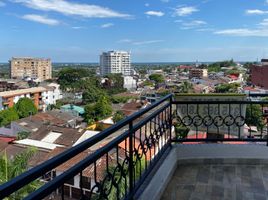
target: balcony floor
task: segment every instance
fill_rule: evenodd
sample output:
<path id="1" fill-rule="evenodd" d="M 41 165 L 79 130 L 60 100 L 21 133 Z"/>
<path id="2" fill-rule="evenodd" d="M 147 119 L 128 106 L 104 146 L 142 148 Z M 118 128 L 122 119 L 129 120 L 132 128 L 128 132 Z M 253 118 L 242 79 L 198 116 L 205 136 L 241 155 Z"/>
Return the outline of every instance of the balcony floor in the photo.
<path id="1" fill-rule="evenodd" d="M 235 164 L 191 164 L 189 165 L 178 165 L 178 166 L 171 180 L 165 190 L 161 199 L 166 200 L 215 200 L 219 199 L 230 200 L 235 199 L 262 200 L 268 199 L 268 165 Z"/>

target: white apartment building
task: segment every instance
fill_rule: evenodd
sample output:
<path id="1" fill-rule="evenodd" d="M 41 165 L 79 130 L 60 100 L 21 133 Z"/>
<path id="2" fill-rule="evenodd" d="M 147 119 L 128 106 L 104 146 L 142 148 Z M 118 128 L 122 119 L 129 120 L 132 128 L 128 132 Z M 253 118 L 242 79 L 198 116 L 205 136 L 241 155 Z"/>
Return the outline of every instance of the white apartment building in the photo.
<path id="1" fill-rule="evenodd" d="M 105 75 L 111 73 L 120 73 L 125 76 L 129 76 L 131 73 L 131 72 L 130 53 L 125 51 L 110 51 L 106 52 L 103 52 L 100 56 L 100 71 L 101 75 Z"/>

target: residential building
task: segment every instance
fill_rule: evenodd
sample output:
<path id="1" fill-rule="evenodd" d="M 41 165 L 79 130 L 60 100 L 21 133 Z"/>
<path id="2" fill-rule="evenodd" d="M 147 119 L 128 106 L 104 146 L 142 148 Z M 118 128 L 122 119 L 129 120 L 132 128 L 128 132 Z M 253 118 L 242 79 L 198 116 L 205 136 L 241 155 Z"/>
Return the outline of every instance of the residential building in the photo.
<path id="1" fill-rule="evenodd" d="M 130 53 L 125 51 L 109 51 L 107 52 L 103 52 L 100 56 L 100 69 L 101 75 L 105 75 L 111 73 L 120 73 L 127 76 L 131 74 L 131 70 Z"/>
<path id="2" fill-rule="evenodd" d="M 46 110 L 48 105 L 56 104 L 56 100 L 63 98 L 62 97 L 61 92 L 58 84 L 49 84 L 48 86 L 44 87 L 35 87 L 31 88 L 14 90 L 10 91 L 0 92 L 0 110 L 3 110 L 8 108 L 14 106 L 15 102 L 16 104 L 20 98 L 24 98 L 25 97 L 29 98 L 33 100 L 35 105 L 39 110 L 43 110 L 44 111 Z"/>
<path id="3" fill-rule="evenodd" d="M 42 93 L 46 91 L 47 90 L 43 87 L 35 87 L 33 88 L 23 89 L 11 91 L 0 92 L 0 110 L 2 110 L 6 109 L 10 107 L 13 107 L 15 103 L 17 103 L 19 99 L 26 97 L 32 99 L 36 107 L 40 109 L 42 108 Z"/>
<path id="4" fill-rule="evenodd" d="M 250 75 L 251 83 L 256 86 L 262 87 L 263 88 L 268 89 L 268 76 L 267 78 L 268 70 L 268 62 L 265 61 L 268 61 L 267 59 L 262 59 L 262 64 L 260 65 L 253 65 L 250 69 Z"/>
<path id="5" fill-rule="evenodd" d="M 193 68 L 189 70 L 189 78 L 195 78 L 193 77 L 198 78 L 206 77 L 208 76 L 208 72 L 207 69 L 201 69 Z"/>
<path id="6" fill-rule="evenodd" d="M 49 59 L 25 57 L 13 57 L 10 61 L 10 77 L 13 78 L 20 78 L 20 79 L 28 77 L 38 79 L 42 81 L 53 78 L 52 77 L 52 67 L 51 60 Z"/>
<path id="7" fill-rule="evenodd" d="M 136 90 L 137 86 L 137 80 L 135 79 L 131 76 L 126 76 L 122 77 L 124 78 L 124 86 L 122 86 L 128 90 Z"/>

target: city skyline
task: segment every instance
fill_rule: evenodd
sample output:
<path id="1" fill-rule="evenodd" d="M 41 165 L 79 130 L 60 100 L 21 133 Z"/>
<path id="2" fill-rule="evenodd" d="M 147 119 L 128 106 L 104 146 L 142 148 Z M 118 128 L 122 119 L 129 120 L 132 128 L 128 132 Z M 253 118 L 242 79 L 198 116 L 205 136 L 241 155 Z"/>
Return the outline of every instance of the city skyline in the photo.
<path id="1" fill-rule="evenodd" d="M 49 57 L 54 62 L 98 62 L 99 55 L 104 51 L 115 50 L 131 51 L 132 62 L 193 62 L 197 60 L 203 62 L 230 59 L 241 61 L 254 61 L 258 58 L 268 57 L 268 0 L 239 0 L 235 1 L 227 0 L 182 0 L 178 1 L 172 0 L 144 0 L 137 2 L 127 2 L 120 0 L 113 2 L 106 0 L 88 2 L 84 0 L 75 1 L 57 0 L 49 0 L 45 1 L 37 0 L 1 0 L 0 5 L 0 21 L 3 27 L 0 31 L 0 62 L 7 62 L 12 56 Z"/>

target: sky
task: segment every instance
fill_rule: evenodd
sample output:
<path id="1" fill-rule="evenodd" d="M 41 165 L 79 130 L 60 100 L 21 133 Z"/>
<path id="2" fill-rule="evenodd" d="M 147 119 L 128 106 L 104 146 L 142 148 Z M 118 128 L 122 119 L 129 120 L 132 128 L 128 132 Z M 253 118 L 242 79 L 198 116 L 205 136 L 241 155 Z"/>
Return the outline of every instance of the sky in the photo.
<path id="1" fill-rule="evenodd" d="M 53 62 L 98 62 L 101 52 L 112 50 L 123 50 L 131 52 L 131 58 L 133 62 L 193 62 L 197 60 L 201 62 L 231 59 L 238 61 L 255 61 L 264 57 L 268 58 L 268 0 L 126 0 L 0 0 L 0 62 L 6 62 L 13 56 L 17 57 L 24 56 L 51 58 Z"/>

